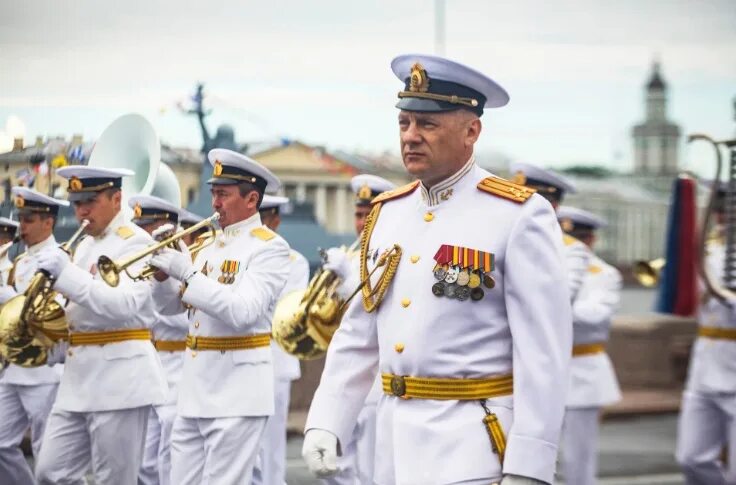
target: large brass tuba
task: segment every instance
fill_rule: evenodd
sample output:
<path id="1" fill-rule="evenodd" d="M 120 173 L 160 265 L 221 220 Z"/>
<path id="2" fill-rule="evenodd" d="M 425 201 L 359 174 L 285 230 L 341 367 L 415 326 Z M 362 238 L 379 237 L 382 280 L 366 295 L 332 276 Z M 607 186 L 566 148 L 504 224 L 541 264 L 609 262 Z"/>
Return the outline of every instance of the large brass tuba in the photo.
<path id="1" fill-rule="evenodd" d="M 33 277 L 25 292 L 12 298 L 0 308 L 0 355 L 7 362 L 24 367 L 37 367 L 45 364 L 47 360 L 47 350 L 57 341 L 67 336 L 68 330 L 64 309 L 57 299 L 57 292 L 53 291 L 54 280 L 43 270 L 39 270 Z M 69 253 L 74 245 L 90 221 L 84 220 L 77 231 L 61 248 Z"/>

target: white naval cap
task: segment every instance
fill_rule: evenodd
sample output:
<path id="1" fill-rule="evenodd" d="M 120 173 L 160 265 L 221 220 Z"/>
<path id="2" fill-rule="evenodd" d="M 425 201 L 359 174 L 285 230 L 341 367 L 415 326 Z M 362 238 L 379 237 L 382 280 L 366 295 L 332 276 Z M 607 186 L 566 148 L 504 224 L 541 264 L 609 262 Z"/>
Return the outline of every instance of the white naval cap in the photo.
<path id="1" fill-rule="evenodd" d="M 569 232 L 579 230 L 596 230 L 607 225 L 605 219 L 595 214 L 585 210 L 569 206 L 560 206 L 557 212 L 557 216 L 564 231 Z"/>
<path id="2" fill-rule="evenodd" d="M 405 89 L 398 94 L 400 99 L 396 107 L 408 111 L 435 112 L 468 109 L 481 116 L 484 108 L 502 107 L 508 103 L 509 95 L 500 85 L 487 76 L 471 68 L 457 62 L 437 56 L 417 54 L 406 54 L 394 58 L 390 64 L 394 73 L 405 85 Z"/>
<path id="3" fill-rule="evenodd" d="M 179 209 L 179 223 L 182 225 L 193 225 L 199 223 L 205 218 L 194 213 L 182 208 L 183 209 Z"/>
<path id="4" fill-rule="evenodd" d="M 14 204 L 20 213 L 45 213 L 54 215 L 58 214 L 59 207 L 64 207 L 69 206 L 69 202 L 64 200 L 57 199 L 23 186 L 14 186 L 11 190 L 14 200 Z"/>
<path id="5" fill-rule="evenodd" d="M 278 190 L 281 184 L 278 178 L 268 169 L 256 161 L 240 153 L 226 149 L 217 148 L 209 151 L 208 156 L 208 160 L 213 166 L 213 177 L 207 181 L 210 184 L 236 184 L 242 182 L 249 182 L 260 188 L 264 192 L 272 193 Z"/>
<path id="6" fill-rule="evenodd" d="M 135 195 L 129 199 L 128 204 L 133 210 L 133 215 L 132 222 L 139 225 L 144 224 L 149 224 L 155 221 L 165 220 L 175 224 L 179 221 L 180 208 L 161 198 L 149 195 Z"/>
<path id="7" fill-rule="evenodd" d="M 18 222 L 8 218 L 4 217 L 0 217 L 0 233 L 11 234 L 11 238 L 16 232 L 19 226 Z"/>
<path id="8" fill-rule="evenodd" d="M 276 208 L 280 208 L 288 204 L 290 200 L 288 197 L 278 196 L 273 195 L 265 194 L 259 210 L 267 210 Z"/>
<path id="9" fill-rule="evenodd" d="M 521 162 L 512 162 L 509 167 L 512 176 L 511 180 L 522 185 L 528 186 L 539 190 L 542 196 L 546 192 L 554 192 L 558 198 L 562 198 L 565 192 L 575 193 L 575 186 L 569 179 L 551 170 L 540 167 L 532 164 Z"/>
<path id="10" fill-rule="evenodd" d="M 352 190 L 356 196 L 356 205 L 369 205 L 374 197 L 384 192 L 395 188 L 396 184 L 376 175 L 368 174 L 362 174 L 352 177 L 350 184 Z"/>
<path id="11" fill-rule="evenodd" d="M 69 201 L 78 201 L 90 199 L 94 197 L 96 193 L 111 188 L 121 188 L 122 184 L 122 177 L 134 175 L 134 172 L 128 169 L 120 168 L 108 168 L 90 167 L 82 165 L 70 165 L 56 170 L 56 174 L 68 180 L 67 192 Z"/>

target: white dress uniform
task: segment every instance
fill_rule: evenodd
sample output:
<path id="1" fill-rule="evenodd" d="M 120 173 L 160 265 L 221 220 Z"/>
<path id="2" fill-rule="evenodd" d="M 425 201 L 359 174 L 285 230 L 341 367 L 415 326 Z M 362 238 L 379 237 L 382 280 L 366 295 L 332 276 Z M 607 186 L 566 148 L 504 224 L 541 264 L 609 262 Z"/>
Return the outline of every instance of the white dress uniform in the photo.
<path id="1" fill-rule="evenodd" d="M 286 469 L 286 460 L 287 422 L 292 381 L 299 379 L 301 375 L 299 359 L 285 352 L 273 339 L 271 345 L 273 356 L 275 404 L 274 413 L 268 420 L 261 444 L 258 463 L 254 472 L 253 483 L 257 485 L 281 485 L 285 483 Z M 289 293 L 306 288 L 309 282 L 309 264 L 307 259 L 297 251 L 291 250 L 290 255 L 290 271 L 286 285 L 279 296 L 279 300 Z"/>
<path id="2" fill-rule="evenodd" d="M 736 313 L 713 297 L 705 297 L 698 310 L 699 335 L 694 344 L 679 419 L 676 457 L 689 484 L 736 484 L 736 475 L 734 471 L 736 460 L 736 377 Z M 708 243 L 706 261 L 710 274 L 717 277 L 723 274 L 725 247 L 721 241 L 715 240 Z M 725 471 L 720 461 L 722 450 L 727 444 L 729 452 L 729 469 Z"/>
<path id="3" fill-rule="evenodd" d="M 129 222 L 121 210 L 99 236 L 83 238 L 77 246 L 71 262 L 62 268 L 54 288 L 70 300 L 65 309 L 70 332 L 70 343 L 56 401 L 48 421 L 36 472 L 40 484 L 83 483 L 85 473 L 91 466 L 96 483 L 127 484 L 135 483 L 141 463 L 148 411 L 151 405 L 164 403 L 166 396 L 167 386 L 159 358 L 150 340 L 149 330 L 156 318 L 149 281 L 135 282 L 122 273 L 118 287 L 110 287 L 101 278 L 97 270 L 99 256 L 105 255 L 115 261 L 139 252 L 152 244 L 153 240 L 146 232 Z M 57 170 L 57 175 L 70 178 L 69 197 L 73 200 L 81 200 L 89 195 L 98 184 L 120 184 L 121 177 L 131 173 L 125 170 L 70 166 Z M 39 257 L 39 265 L 51 264 L 52 253 L 45 251 Z M 132 272 L 139 271 L 144 262 L 130 267 Z M 108 343 L 96 344 L 90 342 L 103 340 Z"/>
<path id="4" fill-rule="evenodd" d="M 397 243 L 403 251 L 395 276 L 378 310 L 367 314 L 360 298 L 354 299 L 329 347 L 325 371 L 309 412 L 306 429 L 325 429 L 338 437 L 339 443 L 348 442 L 365 398 L 373 384 L 377 365 L 382 373 L 405 376 L 463 379 L 505 376 L 513 372 L 513 394 L 487 400 L 489 410 L 497 416 L 508 438 L 503 467 L 494 453 L 483 421 L 486 413 L 477 400 L 402 399 L 384 394 L 378 402 L 375 475 L 376 484 L 445 484 L 461 482 L 486 483 L 500 480 L 502 473 L 520 475 L 552 483 L 561 428 L 572 341 L 568 290 L 562 260 L 562 234 L 550 205 L 536 194 L 529 197 L 525 188 L 493 176 L 470 160 L 457 174 L 427 190 L 418 182 L 397 190 L 381 210 L 367 248 L 370 261 Z M 433 295 L 435 263 L 433 258 L 444 245 L 469 249 L 469 253 L 493 255 L 492 275 L 496 283 L 476 300 Z M 504 192 L 503 186 L 520 196 L 514 200 L 492 194 Z"/>
<path id="5" fill-rule="evenodd" d="M 225 227 L 212 245 L 201 250 L 194 263 L 195 272 L 188 274 L 181 302 L 191 305 L 188 342 L 179 392 L 177 415 L 172 433 L 172 483 L 182 485 L 206 482 L 221 484 L 251 484 L 253 470 L 268 417 L 274 414 L 274 379 L 270 338 L 273 306 L 289 275 L 289 246 L 281 237 L 263 226 L 257 212 L 247 219 Z M 232 177 L 236 180 L 265 179 L 263 189 L 278 190 L 278 181 L 267 169 L 239 153 L 215 148 L 207 155 L 214 167 L 212 184 Z M 171 277 L 167 283 L 156 285 L 157 302 L 171 301 L 172 289 L 178 290 L 179 284 Z M 240 346 L 246 339 L 254 344 L 237 350 L 209 350 L 215 347 L 224 348 L 233 342 Z M 164 255 L 154 257 L 153 263 L 163 270 L 167 268 Z"/>
<path id="6" fill-rule="evenodd" d="M 15 292 L 13 288 L 8 286 L 8 278 L 12 268 L 13 264 L 9 257 L 9 252 L 7 252 L 0 260 L 0 304 L 2 304 L 13 296 L 15 296 Z M 0 217 L 0 232 L 4 232 L 8 237 L 13 238 L 17 232 L 18 222 L 4 217 Z"/>

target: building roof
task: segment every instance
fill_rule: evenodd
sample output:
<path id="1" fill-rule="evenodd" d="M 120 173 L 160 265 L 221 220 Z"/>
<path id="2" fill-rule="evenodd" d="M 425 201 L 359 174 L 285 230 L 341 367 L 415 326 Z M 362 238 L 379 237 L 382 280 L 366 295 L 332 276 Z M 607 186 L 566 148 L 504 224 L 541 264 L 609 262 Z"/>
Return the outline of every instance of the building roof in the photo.
<path id="1" fill-rule="evenodd" d="M 654 90 L 661 91 L 666 90 L 666 84 L 663 79 L 660 72 L 660 65 L 659 61 L 654 61 L 652 68 L 652 73 L 650 78 L 647 84 L 647 89 L 650 91 Z"/>

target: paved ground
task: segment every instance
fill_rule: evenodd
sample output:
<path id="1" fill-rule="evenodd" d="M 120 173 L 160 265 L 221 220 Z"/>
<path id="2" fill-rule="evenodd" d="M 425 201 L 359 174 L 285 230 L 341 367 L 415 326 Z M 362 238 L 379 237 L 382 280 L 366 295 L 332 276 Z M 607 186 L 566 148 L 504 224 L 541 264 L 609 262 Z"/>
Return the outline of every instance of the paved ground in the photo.
<path id="1" fill-rule="evenodd" d="M 599 448 L 600 457 L 599 476 L 599 485 L 684 485 L 673 457 L 676 433 L 676 415 L 650 415 L 605 421 L 602 426 Z M 320 483 L 310 476 L 300 456 L 301 438 L 295 437 L 289 441 L 287 481 L 289 485 L 310 485 Z"/>

